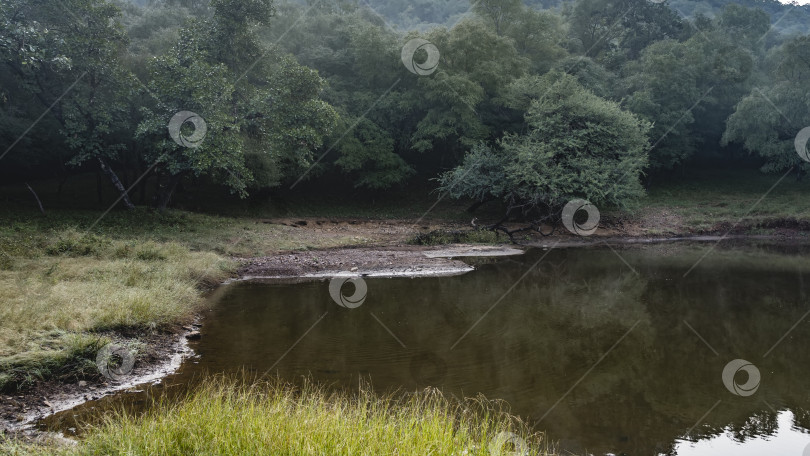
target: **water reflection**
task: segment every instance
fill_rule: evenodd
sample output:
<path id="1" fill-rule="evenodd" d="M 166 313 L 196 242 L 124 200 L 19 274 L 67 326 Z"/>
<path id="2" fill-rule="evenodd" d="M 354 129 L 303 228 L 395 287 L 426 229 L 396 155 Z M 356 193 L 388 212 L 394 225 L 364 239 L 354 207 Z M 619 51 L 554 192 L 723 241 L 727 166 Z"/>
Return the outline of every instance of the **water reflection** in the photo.
<path id="1" fill-rule="evenodd" d="M 370 380 L 377 389 L 401 388 L 411 390 L 434 384 L 458 396 L 480 393 L 510 402 L 513 412 L 529 418 L 565 450 L 575 453 L 644 455 L 751 454 L 764 447 L 769 454 L 801 454 L 800 441 L 810 443 L 806 434 L 810 420 L 808 326 L 804 279 L 810 267 L 803 247 L 792 247 L 787 254 L 766 246 L 748 246 L 717 250 L 684 279 L 683 274 L 704 252 L 705 247 L 668 245 L 618 250 L 634 271 L 609 249 L 560 249 L 530 252 L 524 258 L 482 262 L 474 273 L 448 278 L 410 279 L 367 279 L 368 293 L 362 306 L 352 309 L 337 306 L 330 296 L 327 281 L 296 284 L 242 283 L 223 288 L 195 346 L 200 357 L 166 382 L 181 385 L 202 374 L 247 368 L 257 373 L 271 371 L 292 381 L 308 375 L 337 387 L 356 388 L 359 376 Z M 720 373 L 734 359 L 747 359 L 762 373 L 757 393 L 747 397 L 732 394 L 724 385 Z M 535 268 L 529 269 L 543 254 L 548 254 Z M 745 374 L 738 374 L 737 383 L 746 383 Z"/>
<path id="2" fill-rule="evenodd" d="M 707 439 L 694 442 L 682 441 L 677 444 L 676 451 L 679 456 L 733 455 L 738 456 L 759 456 L 767 454 L 777 454 L 799 456 L 810 456 L 810 436 L 803 432 L 806 428 L 794 422 L 794 414 L 789 411 L 779 412 L 776 418 L 777 425 L 773 432 L 749 436 L 743 439 L 732 431 Z M 745 445 L 740 444 L 745 441 Z"/>

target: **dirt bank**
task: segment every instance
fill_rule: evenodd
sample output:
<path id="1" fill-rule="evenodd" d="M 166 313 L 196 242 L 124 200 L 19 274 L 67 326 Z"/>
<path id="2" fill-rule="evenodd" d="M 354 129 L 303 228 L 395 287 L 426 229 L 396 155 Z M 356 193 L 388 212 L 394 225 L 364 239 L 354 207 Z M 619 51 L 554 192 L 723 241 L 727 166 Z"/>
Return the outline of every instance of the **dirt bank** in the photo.
<path id="1" fill-rule="evenodd" d="M 41 432 L 34 426 L 38 420 L 64 410 L 70 409 L 89 400 L 93 400 L 149 382 L 157 383 L 161 379 L 177 370 L 184 358 L 193 354 L 186 342 L 188 337 L 193 337 L 201 324 L 196 322 L 168 329 L 162 332 L 124 338 L 119 335 L 111 335 L 117 345 L 126 346 L 134 343 L 141 347 L 136 356 L 133 368 L 116 380 L 111 380 L 104 377 L 93 378 L 72 382 L 53 380 L 38 383 L 32 388 L 20 393 L 0 395 L 0 433 L 12 434 L 22 438 L 34 438 Z"/>
<path id="2" fill-rule="evenodd" d="M 444 247 L 398 246 L 384 248 L 374 247 L 363 247 L 291 252 L 257 258 L 241 259 L 243 265 L 239 272 L 240 279 L 270 278 L 321 277 L 344 275 L 359 275 L 373 277 L 416 277 L 450 275 L 460 274 L 473 270 L 472 266 L 455 258 L 481 256 L 502 256 L 523 254 L 523 250 L 507 246 L 453 245 Z"/>

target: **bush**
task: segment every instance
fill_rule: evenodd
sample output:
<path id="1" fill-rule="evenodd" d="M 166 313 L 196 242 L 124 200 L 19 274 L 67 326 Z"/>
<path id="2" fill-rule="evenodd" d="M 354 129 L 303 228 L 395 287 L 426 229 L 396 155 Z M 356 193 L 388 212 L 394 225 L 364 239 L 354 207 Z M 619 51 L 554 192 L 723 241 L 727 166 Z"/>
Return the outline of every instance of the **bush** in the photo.
<path id="1" fill-rule="evenodd" d="M 526 78 L 517 81 L 510 87 L 509 104 L 516 108 L 528 108 L 526 115 L 527 133 L 522 135 L 508 135 L 498 142 L 498 148 L 479 143 L 465 158 L 461 165 L 439 177 L 440 190 L 455 198 L 471 198 L 477 201 L 500 200 L 507 204 L 507 216 L 513 213 L 549 215 L 559 211 L 569 200 L 582 197 L 595 204 L 605 204 L 623 207 L 645 194 L 638 177 L 647 163 L 648 133 L 650 124 L 621 109 L 618 104 L 602 99 L 581 86 L 573 76 L 551 74 L 546 76 Z"/>
<path id="2" fill-rule="evenodd" d="M 408 242 L 417 245 L 435 245 L 458 244 L 492 244 L 505 242 L 507 239 L 496 232 L 488 230 L 453 231 L 441 230 L 435 230 L 428 233 L 417 235 Z"/>

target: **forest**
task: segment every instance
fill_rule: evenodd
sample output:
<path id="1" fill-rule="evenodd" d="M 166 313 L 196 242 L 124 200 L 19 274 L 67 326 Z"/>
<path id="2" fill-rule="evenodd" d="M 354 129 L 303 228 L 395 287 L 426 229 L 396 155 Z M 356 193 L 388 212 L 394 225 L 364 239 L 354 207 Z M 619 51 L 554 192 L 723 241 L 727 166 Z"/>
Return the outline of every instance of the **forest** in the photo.
<path id="1" fill-rule="evenodd" d="M 425 2 L 351 1 L 272 2 L 268 0 L 157 1 L 141 4 L 92 0 L 13 0 L 3 4 L 0 43 L 3 59 L 0 132 L 3 144 L 2 180 L 17 183 L 40 178 L 64 180 L 79 173 L 95 172 L 119 192 L 123 208 L 141 204 L 168 207 L 177 188 L 214 184 L 240 198 L 265 197 L 297 186 L 363 189 L 371 193 L 405 191 L 415 182 L 426 181 L 457 198 L 504 201 L 514 209 L 549 211 L 574 196 L 599 204 L 623 207 L 638 199 L 650 185 L 690 167 L 760 168 L 763 173 L 782 173 L 790 169 L 799 179 L 810 167 L 795 150 L 797 134 L 810 123 L 810 103 L 805 92 L 810 76 L 810 37 L 798 34 L 810 24 L 810 7 L 763 1 L 727 4 L 633 0 L 585 0 L 550 4 L 509 0 Z M 167 133 L 173 120 L 179 121 L 177 135 L 202 139 L 193 144 L 175 140 Z M 411 69 L 405 63 L 406 43 L 424 43 L 411 50 Z M 199 126 L 178 113 L 198 116 Z"/>

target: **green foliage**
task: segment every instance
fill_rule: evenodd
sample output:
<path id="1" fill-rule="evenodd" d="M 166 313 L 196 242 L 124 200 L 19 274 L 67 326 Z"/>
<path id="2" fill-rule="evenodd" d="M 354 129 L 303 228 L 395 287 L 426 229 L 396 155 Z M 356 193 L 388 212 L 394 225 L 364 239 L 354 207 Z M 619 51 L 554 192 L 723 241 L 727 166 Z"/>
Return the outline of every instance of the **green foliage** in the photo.
<path id="1" fill-rule="evenodd" d="M 414 172 L 412 167 L 407 164 L 401 157 L 394 152 L 394 139 L 370 120 L 364 118 L 355 120 L 358 124 L 353 135 L 343 140 L 340 147 L 342 156 L 335 162 L 343 171 L 356 173 L 355 187 L 363 187 L 375 189 L 383 189 L 402 182 Z"/>
<path id="2" fill-rule="evenodd" d="M 646 0 L 578 0 L 573 6 L 569 15 L 571 37 L 575 40 L 575 46 L 583 55 L 596 58 L 607 63 L 609 67 L 615 67 L 630 59 L 636 58 L 645 47 L 657 40 L 675 38 L 681 34 L 683 25 L 676 12 L 663 3 L 656 3 Z"/>
<path id="3" fill-rule="evenodd" d="M 466 197 L 478 200 L 497 199 L 505 201 L 511 210 L 518 209 L 525 213 L 538 209 L 542 212 L 553 212 L 573 198 L 583 197 L 597 204 L 624 206 L 644 194 L 638 177 L 647 162 L 647 133 L 649 124 L 624 111 L 615 103 L 601 99 L 578 84 L 572 76 L 551 74 L 541 79 L 515 82 L 514 88 L 521 93 L 512 99 L 524 97 L 530 99 L 526 117 L 528 132 L 522 135 L 508 135 L 499 141 L 497 149 L 478 144 L 465 158 L 461 166 L 440 176 L 441 189 L 456 198 Z"/>
<path id="4" fill-rule="evenodd" d="M 764 170 L 775 170 L 798 163 L 785 151 L 791 132 L 771 121 L 748 126 L 740 117 L 764 110 L 753 87 L 759 87 L 800 128 L 803 108 L 787 100 L 801 98 L 802 86 L 773 71 L 784 38 L 776 32 L 786 25 L 795 31 L 810 7 L 797 6 L 785 17 L 786 7 L 771 0 L 688 4 L 681 0 L 659 3 L 646 0 L 578 0 L 564 4 L 556 0 L 468 0 L 395 2 L 391 0 L 316 2 L 281 0 L 157 0 L 148 4 L 97 0 L 7 0 L 0 9 L 0 54 L 5 70 L 0 73 L 0 139 L 10 145 L 32 124 L 9 155 L 0 174 L 14 179 L 55 174 L 66 178 L 76 166 L 83 171 L 100 165 L 124 197 L 126 187 L 138 180 L 137 194 L 146 195 L 154 185 L 157 206 L 166 206 L 173 193 L 206 180 L 222 184 L 233 194 L 269 196 L 270 190 L 303 176 L 374 191 L 404 187 L 415 176 L 435 176 L 460 164 L 466 152 L 483 144 L 495 152 L 518 136 L 528 136 L 531 101 L 550 85 L 543 75 L 566 73 L 599 98 L 611 100 L 652 124 L 647 172 L 659 174 L 723 155 L 739 160 L 736 143 L 769 158 Z M 197 148 L 179 146 L 167 135 L 167 123 L 179 111 L 194 111 L 206 122 L 207 134 Z M 438 68 L 429 75 L 413 75 L 401 62 L 402 46 L 415 37 L 429 41 L 440 53 Z M 417 62 L 427 57 L 422 49 L 414 57 Z"/>
<path id="5" fill-rule="evenodd" d="M 802 160 L 795 149 L 794 141 L 799 131 L 810 124 L 810 100 L 807 89 L 810 84 L 810 37 L 804 36 L 788 41 L 769 55 L 767 60 L 771 83 L 763 88 L 756 88 L 737 105 L 734 113 L 729 117 L 723 139 L 724 144 L 733 142 L 740 143 L 747 152 L 759 154 L 765 161 L 762 170 L 766 172 L 778 172 L 797 166 L 805 172 L 810 171 L 810 164 Z"/>
<path id="6" fill-rule="evenodd" d="M 421 245 L 432 245 L 467 244 L 492 244 L 503 243 L 509 240 L 505 236 L 495 231 L 482 229 L 473 229 L 475 230 L 460 231 L 436 230 L 426 233 L 420 233 L 410 240 L 410 244 Z"/>
<path id="7" fill-rule="evenodd" d="M 487 21 L 493 25 L 497 34 L 501 36 L 504 26 L 518 17 L 521 12 L 523 4 L 521 0 L 471 0 L 472 10 Z"/>
<path id="8" fill-rule="evenodd" d="M 564 42 L 567 31 L 566 26 L 561 16 L 550 12 L 538 11 L 524 6 L 516 17 L 511 17 L 504 33 L 513 40 L 516 49 L 520 55 L 528 60 L 530 72 L 534 74 L 542 74 L 546 72 L 557 62 L 567 56 L 567 52 L 562 45 Z"/>
<path id="9" fill-rule="evenodd" d="M 194 44 L 199 42 L 190 30 L 189 39 L 175 49 L 173 55 L 156 58 L 150 63 L 150 79 L 148 84 L 150 92 L 158 100 L 152 107 L 143 107 L 143 119 L 138 127 L 137 137 L 151 145 L 147 148 L 146 159 L 157 164 L 158 170 L 173 175 L 180 175 L 191 172 L 198 176 L 204 174 L 213 174 L 228 183 L 231 188 L 244 194 L 250 175 L 244 164 L 244 159 L 238 129 L 234 127 L 234 117 L 222 100 L 228 98 L 233 92 L 227 69 L 223 64 L 211 65 L 206 60 L 206 55 Z M 184 147 L 173 140 L 167 133 L 167 125 L 174 115 L 181 111 L 195 112 L 203 118 L 207 129 L 206 134 L 197 147 Z"/>
<path id="10" fill-rule="evenodd" d="M 644 51 L 639 61 L 634 66 L 634 75 L 628 79 L 631 86 L 631 93 L 626 101 L 628 109 L 653 122 L 654 126 L 652 130 L 653 148 L 650 154 L 650 164 L 654 169 L 661 168 L 669 169 L 682 162 L 693 154 L 695 149 L 695 138 L 691 133 L 689 127 L 694 121 L 694 112 L 695 108 L 704 109 L 700 105 L 705 92 L 711 87 L 698 87 L 705 72 L 698 73 L 697 68 L 705 67 L 703 55 L 692 46 L 672 40 L 655 42 Z"/>
<path id="11" fill-rule="evenodd" d="M 245 197 L 249 187 L 259 188 L 277 186 L 284 179 L 294 178 L 311 164 L 314 150 L 320 147 L 334 125 L 337 115 L 329 105 L 318 99 L 324 83 L 315 72 L 296 63 L 293 59 L 261 44 L 253 28 L 269 20 L 273 15 L 272 5 L 267 0 L 222 0 L 213 3 L 214 16 L 209 20 L 195 22 L 181 31 L 182 38 L 169 55 L 152 59 L 149 86 L 157 101 L 156 106 L 147 109 L 138 131 L 141 138 L 151 138 L 156 159 L 171 176 L 181 176 L 187 173 L 211 175 Z M 191 111 L 201 116 L 207 125 L 207 134 L 199 146 L 192 148 L 180 146 L 165 134 L 167 120 L 178 111 Z M 255 180 L 249 166 L 256 167 L 262 180 Z"/>
<path id="12" fill-rule="evenodd" d="M 652 169 L 671 169 L 685 162 L 702 149 L 710 148 L 718 143 L 725 128 L 725 122 L 739 99 L 750 89 L 755 74 L 755 63 L 760 52 L 758 38 L 749 36 L 749 25 L 758 31 L 767 30 L 767 17 L 754 10 L 729 7 L 724 15 L 712 22 L 706 23 L 708 30 L 701 30 L 685 41 L 667 40 L 657 41 L 646 48 L 638 60 L 627 65 L 629 94 L 625 105 L 631 110 L 654 123 L 651 136 L 653 147 L 650 154 L 650 164 Z"/>
<path id="13" fill-rule="evenodd" d="M 464 149 L 479 141 L 496 139 L 504 128 L 510 129 L 520 114 L 501 112 L 497 100 L 506 85 L 526 72 L 529 65 L 528 57 L 554 59 L 565 53 L 555 40 L 561 35 L 559 21 L 541 13 L 525 15 L 537 29 L 510 27 L 503 29 L 511 36 L 498 36 L 493 25 L 484 20 L 464 20 L 451 29 L 439 27 L 425 33 L 410 32 L 403 37 L 385 27 L 378 17 L 371 17 L 362 9 L 323 6 L 308 14 L 313 16 L 302 24 L 303 32 L 296 27 L 280 43 L 299 56 L 300 61 L 315 68 L 329 83 L 323 98 L 341 109 L 344 119 L 328 144 L 335 144 L 340 156 L 332 160 L 354 185 L 369 188 L 385 188 L 404 183 L 415 171 L 434 175 L 441 164 L 456 164 Z M 406 42 L 417 37 L 425 39 L 437 47 L 441 57 L 437 70 L 432 75 L 418 76 L 408 72 L 401 62 L 401 49 Z M 288 21 L 296 20 L 306 9 L 283 7 Z M 293 25 L 286 22 L 278 26 L 279 34 Z M 520 38 L 522 47 L 519 51 L 512 36 Z M 549 67 L 551 61 L 538 64 Z M 425 55 L 416 55 L 417 62 Z"/>
<path id="14" fill-rule="evenodd" d="M 120 55 L 126 47 L 127 37 L 118 20 L 120 14 L 118 8 L 103 0 L 68 0 L 64 2 L 42 0 L 35 2 L 11 2 L 2 9 L 3 18 L 0 22 L 3 32 L 0 42 L 0 55 L 22 89 L 28 91 L 44 106 L 53 106 L 51 112 L 59 124 L 65 143 L 73 152 L 70 162 L 75 165 L 96 158 L 115 158 L 123 147 L 115 134 L 128 127 L 125 116 L 129 94 L 125 88 L 132 82 L 126 70 L 122 67 Z"/>

